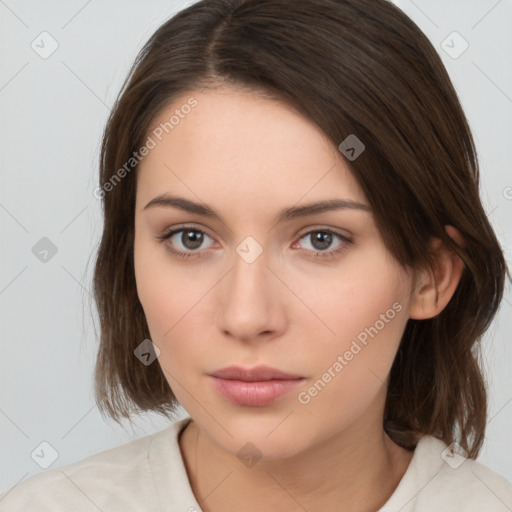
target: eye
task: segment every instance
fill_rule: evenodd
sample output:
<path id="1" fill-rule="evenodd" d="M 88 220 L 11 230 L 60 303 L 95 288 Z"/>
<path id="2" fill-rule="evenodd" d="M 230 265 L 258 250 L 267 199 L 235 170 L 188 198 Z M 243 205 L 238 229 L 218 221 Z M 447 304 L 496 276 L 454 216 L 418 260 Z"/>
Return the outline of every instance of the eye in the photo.
<path id="1" fill-rule="evenodd" d="M 315 229 L 308 232 L 301 236 L 300 240 L 309 239 L 311 248 L 314 252 L 313 257 L 327 258 L 336 256 L 338 254 L 344 251 L 352 241 L 348 237 L 329 229 Z M 338 245 L 332 247 L 333 241 L 337 238 L 339 241 Z"/>
<path id="2" fill-rule="evenodd" d="M 180 227 L 172 230 L 156 238 L 163 243 L 168 239 L 171 243 L 166 243 L 166 249 L 173 254 L 182 257 L 189 257 L 199 255 L 200 249 L 205 249 L 205 247 L 201 247 L 205 241 L 205 237 L 211 239 L 204 231 L 193 227 Z"/>
<path id="3" fill-rule="evenodd" d="M 192 226 L 182 226 L 168 231 L 161 235 L 156 237 L 162 243 L 169 241 L 165 245 L 166 249 L 172 254 L 181 257 L 201 257 L 204 249 L 208 248 L 203 245 L 206 238 L 213 240 L 207 233 L 202 230 Z M 317 258 L 331 258 L 336 256 L 345 250 L 352 240 L 342 234 L 329 229 L 317 229 L 309 231 L 301 236 L 299 240 L 310 240 L 311 249 L 306 250 L 310 257 Z M 333 241 L 338 240 L 338 244 L 332 247 Z"/>

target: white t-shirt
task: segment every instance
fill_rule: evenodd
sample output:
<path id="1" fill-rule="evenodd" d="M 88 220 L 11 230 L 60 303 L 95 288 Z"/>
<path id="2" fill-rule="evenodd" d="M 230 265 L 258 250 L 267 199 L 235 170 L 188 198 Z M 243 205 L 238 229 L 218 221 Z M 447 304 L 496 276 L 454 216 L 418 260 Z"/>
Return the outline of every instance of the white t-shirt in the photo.
<path id="1" fill-rule="evenodd" d="M 0 512 L 202 512 L 190 486 L 178 442 L 178 436 L 192 418 L 187 417 L 156 433 L 94 455 L 75 463 L 59 468 L 47 470 L 32 477 L 0 495 Z M 433 436 L 423 436 L 417 445 L 408 468 L 395 491 L 387 502 L 378 512 L 512 512 L 512 484 L 480 463 L 471 459 L 446 458 L 446 444 Z"/>

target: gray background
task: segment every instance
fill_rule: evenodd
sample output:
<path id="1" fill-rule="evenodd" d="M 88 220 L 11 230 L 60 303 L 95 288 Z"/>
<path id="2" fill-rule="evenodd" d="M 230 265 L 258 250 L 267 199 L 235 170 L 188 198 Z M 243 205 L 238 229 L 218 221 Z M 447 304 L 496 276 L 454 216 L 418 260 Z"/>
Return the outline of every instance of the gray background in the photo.
<path id="1" fill-rule="evenodd" d="M 100 202 L 92 195 L 97 183 L 97 166 L 101 133 L 111 105 L 137 52 L 154 30 L 174 13 L 192 2 L 162 1 L 32 1 L 0 0 L 0 45 L 2 58 L 0 72 L 0 138 L 1 160 L 0 218 L 2 247 L 0 265 L 1 352 L 0 369 L 1 492 L 43 470 L 30 455 L 46 441 L 59 455 L 50 467 L 59 467 L 166 427 L 168 420 L 152 415 L 137 419 L 135 431 L 102 421 L 92 394 L 92 371 L 97 348 L 90 299 L 93 260 L 101 232 Z M 511 148 L 512 98 L 511 34 L 512 2 L 508 0 L 395 1 L 423 29 L 440 53 L 457 90 L 475 136 L 481 164 L 483 202 L 510 261 L 512 204 Z M 490 412 L 486 443 L 479 460 L 512 482 L 512 347 L 510 340 L 512 299 L 507 285 L 506 301 L 485 340 L 486 366 L 490 389 Z M 454 58 L 463 48 L 464 41 L 451 34 L 456 30 L 470 46 L 463 54 Z M 51 49 L 52 39 L 58 43 L 58 49 L 45 59 L 40 54 Z M 58 252 L 52 253 L 43 237 L 49 239 Z M 43 445 L 45 453 L 51 455 L 51 449 Z M 51 36 L 39 36 L 46 30 Z"/>

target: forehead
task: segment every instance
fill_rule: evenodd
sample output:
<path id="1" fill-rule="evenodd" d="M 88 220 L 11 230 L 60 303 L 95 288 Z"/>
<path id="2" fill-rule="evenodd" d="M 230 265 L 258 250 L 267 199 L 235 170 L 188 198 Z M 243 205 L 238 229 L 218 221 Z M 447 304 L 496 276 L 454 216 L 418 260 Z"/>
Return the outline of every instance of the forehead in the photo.
<path id="1" fill-rule="evenodd" d="M 199 198 L 216 198 L 220 201 L 241 202 L 252 200 L 267 208 L 276 203 L 295 204 L 303 199 L 307 202 L 314 199 L 340 197 L 366 203 L 363 193 L 338 149 L 314 123 L 283 102 L 263 98 L 258 94 L 226 88 L 213 90 L 193 90 L 174 99 L 152 122 L 148 135 L 154 141 L 154 146 L 139 164 L 137 199 L 148 201 L 158 194 L 173 191 L 194 194 Z"/>

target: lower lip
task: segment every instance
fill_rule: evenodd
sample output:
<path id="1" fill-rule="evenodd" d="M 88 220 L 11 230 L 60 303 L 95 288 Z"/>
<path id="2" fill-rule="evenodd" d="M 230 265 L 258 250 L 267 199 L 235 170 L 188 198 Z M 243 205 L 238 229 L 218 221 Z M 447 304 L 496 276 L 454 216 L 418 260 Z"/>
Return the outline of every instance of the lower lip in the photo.
<path id="1" fill-rule="evenodd" d="M 294 389 L 306 379 L 280 380 L 274 380 L 251 382 L 212 377 L 214 385 L 218 392 L 233 403 L 239 405 L 257 407 L 265 406 L 272 403 L 282 396 L 288 393 Z"/>

